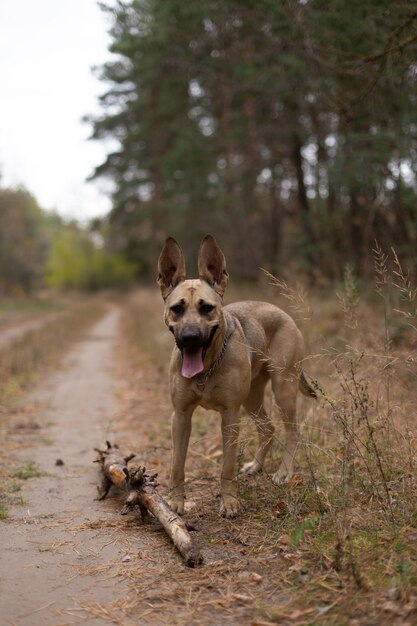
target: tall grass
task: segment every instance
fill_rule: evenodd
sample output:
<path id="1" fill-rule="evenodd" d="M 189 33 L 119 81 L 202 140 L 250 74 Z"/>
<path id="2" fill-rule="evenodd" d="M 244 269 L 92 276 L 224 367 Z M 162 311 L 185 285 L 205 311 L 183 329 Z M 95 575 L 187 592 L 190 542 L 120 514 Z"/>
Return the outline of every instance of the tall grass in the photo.
<path id="1" fill-rule="evenodd" d="M 313 314 L 309 336 L 316 330 L 317 339 L 309 345 L 314 354 L 306 359 L 306 366 L 313 374 L 320 405 L 312 410 L 303 399 L 301 414 L 308 415 L 301 424 L 303 447 L 300 456 L 301 469 L 309 478 L 306 494 L 310 493 L 312 513 L 319 516 L 317 538 L 318 543 L 332 536 L 334 568 L 353 578 L 357 587 L 364 588 L 393 584 L 401 587 L 398 593 L 406 597 L 417 578 L 414 547 L 406 539 L 408 529 L 416 526 L 416 432 L 417 406 L 416 385 L 417 369 L 414 354 L 417 338 L 415 332 L 415 290 L 394 251 L 388 256 L 375 244 L 375 277 L 374 296 L 368 291 L 360 292 L 352 268 L 346 268 L 344 284 L 337 294 L 341 310 L 338 318 L 340 326 L 335 333 L 333 316 L 327 319 L 325 299 L 311 304 Z M 303 511 L 305 500 L 300 507 L 292 504 L 293 524 Z M 325 328 L 329 325 L 333 332 L 327 336 Z M 404 570 L 398 578 L 398 568 Z"/>

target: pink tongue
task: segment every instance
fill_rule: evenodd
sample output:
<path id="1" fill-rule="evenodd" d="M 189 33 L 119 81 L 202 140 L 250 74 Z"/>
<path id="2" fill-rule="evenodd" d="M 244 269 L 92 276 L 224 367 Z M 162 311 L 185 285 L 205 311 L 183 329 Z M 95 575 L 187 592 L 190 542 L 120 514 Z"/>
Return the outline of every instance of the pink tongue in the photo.
<path id="1" fill-rule="evenodd" d="M 198 374 L 204 370 L 203 357 L 202 359 L 203 347 L 197 348 L 184 348 L 182 352 L 183 361 L 182 362 L 182 375 L 187 378 L 191 378 Z"/>

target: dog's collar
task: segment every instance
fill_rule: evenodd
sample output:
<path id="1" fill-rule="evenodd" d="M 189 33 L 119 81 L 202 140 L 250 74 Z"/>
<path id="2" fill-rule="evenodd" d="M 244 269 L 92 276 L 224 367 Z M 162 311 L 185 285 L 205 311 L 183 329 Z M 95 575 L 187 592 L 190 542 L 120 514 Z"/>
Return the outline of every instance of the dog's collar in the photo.
<path id="1" fill-rule="evenodd" d="M 198 388 L 203 389 L 207 381 L 219 366 L 222 360 L 227 347 L 228 342 L 232 335 L 234 330 L 234 326 L 230 330 L 226 331 L 225 337 L 221 348 L 219 353 L 209 369 L 197 375 L 194 379 L 196 383 Z"/>

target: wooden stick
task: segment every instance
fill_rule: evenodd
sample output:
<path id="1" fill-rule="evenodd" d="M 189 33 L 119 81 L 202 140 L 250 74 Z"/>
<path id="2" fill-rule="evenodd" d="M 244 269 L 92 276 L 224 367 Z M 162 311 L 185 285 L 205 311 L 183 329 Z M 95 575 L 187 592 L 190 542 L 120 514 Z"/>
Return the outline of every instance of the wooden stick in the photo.
<path id="1" fill-rule="evenodd" d="M 125 456 L 123 455 L 116 444 L 112 445 L 109 441 L 106 441 L 107 450 L 101 450 L 95 447 L 95 451 L 99 453 L 99 458 L 94 461 L 101 464 L 103 471 L 102 483 L 97 488 L 99 495 L 99 500 L 105 499 L 112 485 L 116 486 L 118 489 L 127 490 L 129 471 L 127 467 L 128 462 L 136 455 L 132 454 Z"/>
<path id="2" fill-rule="evenodd" d="M 195 546 L 184 521 L 172 510 L 168 504 L 156 491 L 157 484 L 156 479 L 157 475 L 148 476 L 144 467 L 131 470 L 128 484 L 129 494 L 122 509 L 121 514 L 125 515 L 137 505 L 143 514 L 143 510 L 149 511 L 158 519 L 189 567 L 193 567 L 202 563 L 203 559 L 197 547 Z"/>

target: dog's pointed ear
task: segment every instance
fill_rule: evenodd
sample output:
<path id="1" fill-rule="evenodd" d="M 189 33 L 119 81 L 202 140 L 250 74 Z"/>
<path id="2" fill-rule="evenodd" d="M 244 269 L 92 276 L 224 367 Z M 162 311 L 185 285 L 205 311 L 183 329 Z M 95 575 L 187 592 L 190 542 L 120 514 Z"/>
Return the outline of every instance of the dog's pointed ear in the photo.
<path id="1" fill-rule="evenodd" d="M 201 242 L 198 257 L 198 268 L 200 279 L 206 281 L 222 298 L 226 288 L 228 280 L 228 274 L 226 266 L 225 256 L 212 235 L 206 235 Z"/>
<path id="2" fill-rule="evenodd" d="M 179 283 L 185 280 L 186 274 L 185 259 L 181 248 L 174 238 L 168 237 L 159 257 L 158 264 L 158 273 L 157 282 L 160 288 L 164 301 L 168 296 Z"/>

